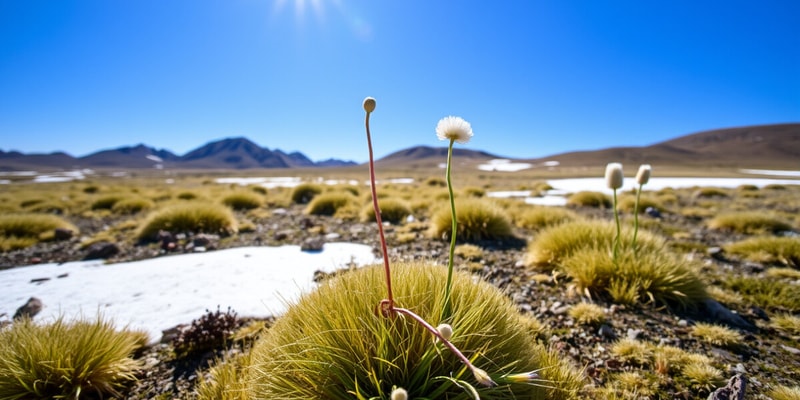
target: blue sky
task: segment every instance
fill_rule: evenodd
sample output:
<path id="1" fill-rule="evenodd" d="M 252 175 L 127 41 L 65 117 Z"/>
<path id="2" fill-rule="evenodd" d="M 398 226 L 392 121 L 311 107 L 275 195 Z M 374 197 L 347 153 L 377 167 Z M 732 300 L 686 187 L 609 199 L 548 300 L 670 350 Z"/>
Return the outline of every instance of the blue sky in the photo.
<path id="1" fill-rule="evenodd" d="M 272 149 L 298 150 L 316 160 L 332 157 L 364 161 L 367 157 L 361 102 L 366 95 L 378 99 L 371 123 L 377 157 L 415 145 L 442 145 L 433 132 L 440 117 L 458 115 L 471 122 L 476 136 L 465 147 L 517 158 L 540 157 L 566 151 L 646 145 L 690 133 L 715 128 L 800 121 L 800 2 L 794 0 L 656 1 L 534 0 L 525 1 L 327 0 L 0 0 L 0 149 L 33 152 L 65 151 L 78 157 L 98 150 L 143 143 L 182 154 L 207 142 L 240 135 Z"/>

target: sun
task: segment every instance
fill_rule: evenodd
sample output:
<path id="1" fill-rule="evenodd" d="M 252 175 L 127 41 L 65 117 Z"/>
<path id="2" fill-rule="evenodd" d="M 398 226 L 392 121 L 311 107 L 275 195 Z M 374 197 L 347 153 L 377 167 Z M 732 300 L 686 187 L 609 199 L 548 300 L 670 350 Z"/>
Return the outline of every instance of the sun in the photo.
<path id="1" fill-rule="evenodd" d="M 294 3 L 294 10 L 295 18 L 298 22 L 302 22 L 305 20 L 306 10 L 310 8 L 317 20 L 324 21 L 325 17 L 325 0 L 275 0 L 274 5 L 274 14 L 280 14 L 287 5 L 289 3 Z M 341 7 L 341 1 L 339 0 L 326 0 L 334 6 Z"/>
<path id="2" fill-rule="evenodd" d="M 345 5 L 343 0 L 274 0 L 272 16 L 278 16 L 283 14 L 284 9 L 291 7 L 291 3 L 293 3 L 295 23 L 300 26 L 304 26 L 310 9 L 310 13 L 314 15 L 314 19 L 318 25 L 326 25 L 327 21 L 327 13 L 331 12 L 337 21 L 341 20 L 356 38 L 365 41 L 371 40 L 372 36 L 372 27 L 365 19 L 361 17 L 357 11 Z"/>

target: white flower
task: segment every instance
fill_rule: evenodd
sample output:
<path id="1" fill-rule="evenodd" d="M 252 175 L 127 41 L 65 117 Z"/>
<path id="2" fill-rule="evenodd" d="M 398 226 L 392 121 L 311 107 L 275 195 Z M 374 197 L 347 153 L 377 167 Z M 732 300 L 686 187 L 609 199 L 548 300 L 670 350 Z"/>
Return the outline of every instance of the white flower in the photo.
<path id="1" fill-rule="evenodd" d="M 402 388 L 397 388 L 392 391 L 390 396 L 391 400 L 406 400 L 408 399 L 408 395 L 406 390 Z"/>
<path id="2" fill-rule="evenodd" d="M 452 326 L 444 323 L 437 326 L 437 330 L 439 333 L 444 339 L 449 341 L 451 339 L 453 332 Z"/>
<path id="3" fill-rule="evenodd" d="M 459 117 L 449 116 L 441 119 L 438 123 L 436 129 L 436 134 L 440 140 L 454 140 L 459 143 L 464 144 L 468 143 L 473 135 L 472 129 L 470 123 Z"/>
<path id="4" fill-rule="evenodd" d="M 605 177 L 607 185 L 610 189 L 618 189 L 622 187 L 623 183 L 623 175 L 622 164 L 618 163 L 608 163 L 605 173 Z"/>
<path id="5" fill-rule="evenodd" d="M 651 166 L 648 164 L 643 164 L 645 165 L 641 165 L 638 171 L 636 176 L 636 180 L 639 185 L 643 185 L 647 183 L 648 183 L 651 173 Z"/>
<path id="6" fill-rule="evenodd" d="M 370 97 L 366 97 L 364 100 L 362 105 L 364 109 L 367 113 L 370 113 L 374 111 L 376 107 L 376 101 L 374 98 Z"/>

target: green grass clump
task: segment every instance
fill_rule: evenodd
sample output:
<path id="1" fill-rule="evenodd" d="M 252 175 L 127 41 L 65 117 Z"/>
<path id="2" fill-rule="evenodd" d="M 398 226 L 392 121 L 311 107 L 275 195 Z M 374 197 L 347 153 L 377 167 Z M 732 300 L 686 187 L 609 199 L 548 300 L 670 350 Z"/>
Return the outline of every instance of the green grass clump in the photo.
<path id="1" fill-rule="evenodd" d="M 773 233 L 783 231 L 791 230 L 791 225 L 783 220 L 774 216 L 768 215 L 762 212 L 748 211 L 729 213 L 719 215 L 708 221 L 708 227 L 712 229 L 731 231 L 738 233 L 746 234 Z"/>
<path id="2" fill-rule="evenodd" d="M 782 385 L 778 385 L 770 390 L 766 393 L 769 398 L 773 400 L 800 400 L 800 386 L 795 386 L 791 387 Z"/>
<path id="3" fill-rule="evenodd" d="M 581 191 L 573 194 L 568 197 L 567 202 L 568 206 L 592 207 L 599 208 L 609 208 L 613 207 L 611 197 L 600 192 L 586 191 Z"/>
<path id="4" fill-rule="evenodd" d="M 146 210 L 152 209 L 154 206 L 154 202 L 148 199 L 142 198 L 131 198 L 127 199 L 123 199 L 116 202 L 111 208 L 112 212 L 120 214 L 135 214 L 140 212 Z"/>
<path id="5" fill-rule="evenodd" d="M 356 202 L 356 198 L 351 194 L 347 192 L 328 192 L 314 197 L 308 205 L 305 211 L 307 214 L 316 215 L 322 215 L 333 216 L 340 209 L 353 204 Z"/>
<path id="6" fill-rule="evenodd" d="M 462 244 L 455 247 L 454 251 L 454 255 L 455 255 L 469 261 L 477 261 L 481 260 L 484 256 L 484 251 L 481 247 L 471 244 Z"/>
<path id="7" fill-rule="evenodd" d="M 789 314 L 784 313 L 771 317 L 771 325 L 777 329 L 787 332 L 792 335 L 800 335 L 800 316 L 796 316 Z"/>
<path id="8" fill-rule="evenodd" d="M 194 200 L 198 198 L 198 194 L 194 192 L 188 191 L 183 191 L 185 192 L 181 192 L 176 195 L 176 198 L 180 200 Z"/>
<path id="9" fill-rule="evenodd" d="M 741 345 L 743 341 L 741 334 L 729 328 L 722 326 L 704 323 L 698 323 L 693 326 L 691 331 L 692 335 L 697 337 L 703 341 L 721 347 L 735 347 Z"/>
<path id="10" fill-rule="evenodd" d="M 322 188 L 320 185 L 311 183 L 303 183 L 293 188 L 291 194 L 291 198 L 293 203 L 298 204 L 307 204 L 318 194 L 322 193 Z"/>
<path id="11" fill-rule="evenodd" d="M 796 312 L 800 311 L 800 286 L 785 282 L 780 280 L 758 277 L 747 277 L 731 276 L 723 281 L 724 287 L 738 293 L 743 296 L 745 300 L 767 310 L 780 310 L 790 312 Z"/>
<path id="12" fill-rule="evenodd" d="M 653 348 L 644 342 L 628 338 L 624 338 L 611 345 L 610 349 L 610 353 L 624 362 L 641 366 L 651 365 L 654 352 Z"/>
<path id="13" fill-rule="evenodd" d="M 408 318 L 379 316 L 374 310 L 385 296 L 384 269 L 377 266 L 361 269 L 324 282 L 317 290 L 304 296 L 286 312 L 254 347 L 252 353 L 252 394 L 255 398 L 316 399 L 388 398 L 393 386 L 406 388 L 410 398 L 451 399 L 467 399 L 471 397 L 451 379 L 463 380 L 472 384 L 483 399 L 556 399 L 575 398 L 583 383 L 580 373 L 535 342 L 512 302 L 499 290 L 487 283 L 474 281 L 470 274 L 455 273 L 452 294 L 452 342 L 479 367 L 493 374 L 538 370 L 543 380 L 541 386 L 518 384 L 489 388 L 478 385 L 471 374 L 450 351 L 441 347 L 423 327 Z M 393 287 L 397 306 L 410 308 L 427 321 L 439 321 L 448 271 L 440 266 L 413 263 L 393 265 Z"/>
<path id="14" fill-rule="evenodd" d="M 124 199 L 125 197 L 118 195 L 107 195 L 93 201 L 90 206 L 91 210 L 111 210 L 116 203 Z"/>
<path id="15" fill-rule="evenodd" d="M 568 314 L 580 324 L 589 325 L 597 325 L 602 324 L 605 320 L 605 313 L 602 307 L 591 303 L 581 302 L 570 308 Z"/>
<path id="16" fill-rule="evenodd" d="M 766 236 L 751 238 L 724 246 L 724 251 L 741 256 L 750 261 L 773 264 L 777 264 L 795 267 L 800 267 L 800 238 L 794 237 L 781 237 Z"/>
<path id="17" fill-rule="evenodd" d="M 230 359 L 218 361 L 210 370 L 210 377 L 207 379 L 201 375 L 197 388 L 198 400 L 247 400 L 251 399 L 248 392 L 249 388 L 249 370 L 251 362 L 250 353 L 243 353 Z"/>
<path id="18" fill-rule="evenodd" d="M 584 220 L 576 220 L 547 228 L 539 232 L 534 241 L 529 244 L 526 261 L 529 266 L 535 266 L 547 268 L 553 268 L 564 259 L 569 257 L 580 249 L 590 247 L 611 249 L 616 232 L 616 227 L 613 222 Z M 637 248 L 642 252 L 651 252 L 664 251 L 665 242 L 649 232 L 640 230 L 637 239 Z M 630 247 L 632 236 L 631 230 L 623 227 L 619 245 L 626 247 Z"/>
<path id="19" fill-rule="evenodd" d="M 640 197 L 639 204 L 638 213 L 643 214 L 648 207 L 663 211 L 666 209 L 657 199 L 645 195 Z M 628 195 L 620 198 L 617 208 L 620 212 L 633 212 L 635 207 L 636 200 L 635 195 Z"/>
<path id="20" fill-rule="evenodd" d="M 382 221 L 389 222 L 393 224 L 398 224 L 404 222 L 407 217 L 411 214 L 411 207 L 405 201 L 393 198 L 384 198 L 378 200 Z M 372 222 L 376 221 L 374 208 L 371 202 L 363 208 L 361 215 L 362 222 Z"/>
<path id="21" fill-rule="evenodd" d="M 728 192 L 723 189 L 715 187 L 705 187 L 698 189 L 693 193 L 693 197 L 698 198 L 716 198 L 714 197 L 723 198 L 728 197 Z"/>
<path id="22" fill-rule="evenodd" d="M 7 251 L 19 249 L 27 247 L 41 241 L 47 241 L 53 239 L 55 229 L 60 228 L 70 230 L 76 234 L 79 230 L 73 225 L 60 217 L 50 214 L 26 213 L 19 213 L 17 214 L 10 214 L 0 215 L 0 251 Z"/>
<path id="23" fill-rule="evenodd" d="M 457 239 L 464 241 L 471 242 L 483 240 L 496 240 L 512 237 L 512 228 L 509 219 L 502 209 L 483 199 L 465 199 L 456 201 L 457 205 Z M 450 238 L 452 227 L 452 220 L 451 211 L 446 208 L 442 208 L 432 215 L 430 234 L 433 238 Z"/>
<path id="24" fill-rule="evenodd" d="M 533 230 L 539 230 L 544 228 L 562 223 L 576 220 L 580 218 L 577 214 L 570 210 L 558 207 L 533 207 L 525 208 L 515 219 L 515 224 L 522 228 Z"/>
<path id="25" fill-rule="evenodd" d="M 160 230 L 168 231 L 174 233 L 189 232 L 198 233 L 202 232 L 229 235 L 237 232 L 237 222 L 230 209 L 223 206 L 197 202 L 188 202 L 175 205 L 153 212 L 143 224 L 136 236 L 140 240 L 146 241 L 154 239 Z"/>
<path id="26" fill-rule="evenodd" d="M 237 191 L 237 192 L 229 194 L 222 198 L 222 203 L 227 206 L 237 211 L 243 211 L 255 209 L 261 207 L 263 203 L 263 198 L 254 192 L 242 191 Z"/>
<path id="27" fill-rule="evenodd" d="M 39 324 L 27 319 L 15 321 L 10 328 L 0 329 L 0 398 L 6 399 L 49 398 L 77 399 L 119 396 L 127 383 L 134 379 L 139 363 L 130 357 L 148 340 L 145 333 L 125 330 L 117 332 L 112 323 L 99 319 L 95 321 L 79 320 L 69 323 L 60 318 L 49 324 Z"/>
<path id="28" fill-rule="evenodd" d="M 689 380 L 691 387 L 696 390 L 703 391 L 703 393 L 707 393 L 720 386 L 725 385 L 725 380 L 722 371 L 711 365 L 697 363 L 693 363 L 685 366 L 682 370 L 682 375 Z"/>

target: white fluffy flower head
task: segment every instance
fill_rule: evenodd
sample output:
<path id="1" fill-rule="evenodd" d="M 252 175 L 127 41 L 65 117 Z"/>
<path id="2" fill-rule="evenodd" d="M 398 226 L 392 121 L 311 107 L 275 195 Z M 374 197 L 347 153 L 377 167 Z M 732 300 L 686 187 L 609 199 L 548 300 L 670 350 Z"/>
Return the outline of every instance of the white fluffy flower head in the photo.
<path id="1" fill-rule="evenodd" d="M 648 183 L 651 173 L 652 167 L 648 164 L 643 164 L 645 165 L 641 165 L 637 173 L 636 178 L 637 183 L 641 185 Z"/>
<path id="2" fill-rule="evenodd" d="M 436 130 L 437 137 L 441 140 L 453 140 L 459 143 L 464 144 L 468 143 L 473 135 L 473 132 L 470 123 L 459 117 L 451 116 L 440 119 L 437 125 Z"/>
<path id="3" fill-rule="evenodd" d="M 390 396 L 391 400 L 407 400 L 408 398 L 408 394 L 406 390 L 402 388 L 397 388 L 392 391 Z"/>
<path id="4" fill-rule="evenodd" d="M 610 189 L 620 189 L 623 185 L 623 173 L 622 164 L 618 163 L 609 163 L 606 168 L 605 177 L 607 185 Z"/>

